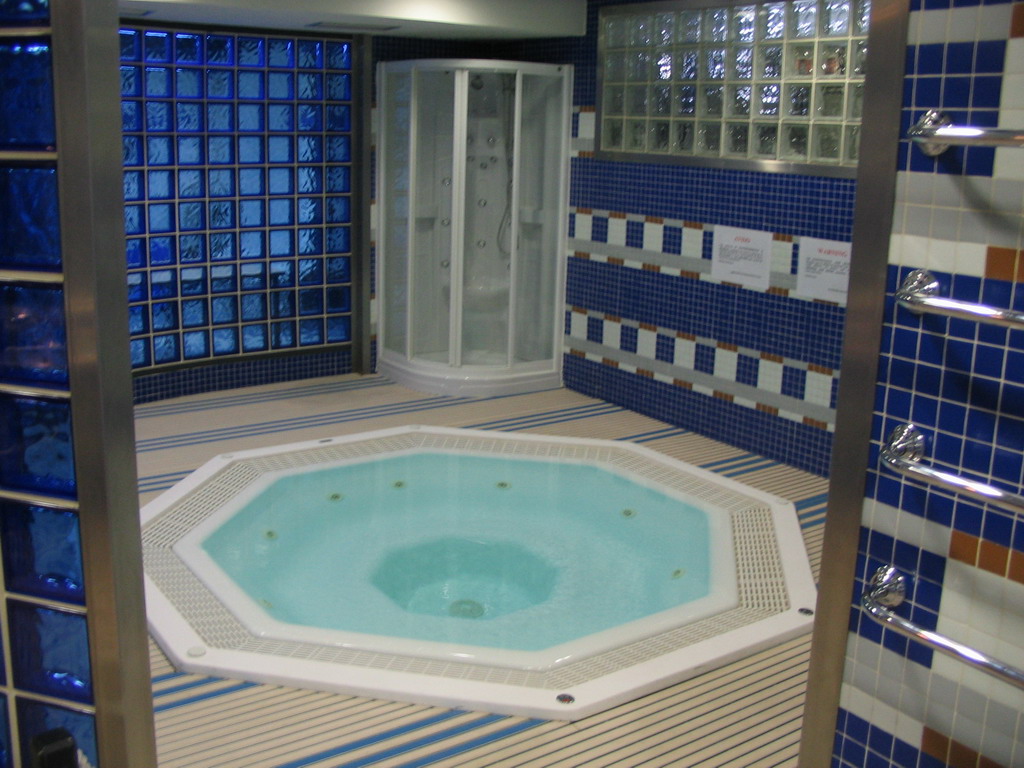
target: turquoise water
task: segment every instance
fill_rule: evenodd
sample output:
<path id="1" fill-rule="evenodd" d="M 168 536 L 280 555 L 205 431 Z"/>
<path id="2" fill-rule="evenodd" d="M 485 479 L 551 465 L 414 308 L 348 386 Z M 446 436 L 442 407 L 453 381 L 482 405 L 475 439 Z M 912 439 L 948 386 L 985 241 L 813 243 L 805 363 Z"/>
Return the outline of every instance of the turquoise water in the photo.
<path id="1" fill-rule="evenodd" d="M 428 452 L 401 455 L 281 477 L 203 541 L 204 550 L 272 617 L 282 622 L 379 635 L 517 650 L 540 650 L 689 602 L 709 594 L 709 524 L 704 511 L 618 475 L 589 465 Z"/>

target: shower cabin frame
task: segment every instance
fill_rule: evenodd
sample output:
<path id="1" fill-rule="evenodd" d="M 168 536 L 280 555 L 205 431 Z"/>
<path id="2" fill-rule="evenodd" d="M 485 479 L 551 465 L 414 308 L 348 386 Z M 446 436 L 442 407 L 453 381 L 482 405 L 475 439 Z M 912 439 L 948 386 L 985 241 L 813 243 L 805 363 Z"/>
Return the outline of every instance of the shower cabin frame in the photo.
<path id="1" fill-rule="evenodd" d="M 572 66 L 485 59 L 427 59 L 379 63 L 377 72 L 378 94 L 376 284 L 377 309 L 378 371 L 401 384 L 430 393 L 470 396 L 496 396 L 561 386 L 568 209 L 568 182 L 572 81 Z M 515 75 L 511 152 L 510 209 L 508 308 L 504 362 L 481 364 L 468 360 L 464 354 L 466 304 L 462 289 L 466 283 L 467 169 L 467 146 L 471 78 L 483 75 Z M 449 269 L 449 306 L 442 309 L 448 313 L 447 361 L 429 360 L 416 354 L 418 286 L 433 266 L 416 257 L 419 180 L 419 145 L 421 83 L 417 73 L 453 73 L 454 79 L 451 156 L 450 244 L 445 267 Z M 523 267 L 520 248 L 524 78 L 533 74 L 560 79 L 558 135 L 546 151 L 546 158 L 557 157 L 557 164 L 544 163 L 544 176 L 556 174 L 554 199 L 558 202 L 548 234 L 550 245 L 543 259 L 553 259 L 550 285 L 542 286 L 547 304 L 543 311 L 550 314 L 550 355 L 541 360 L 516 361 L 516 343 L 522 312 L 519 303 Z M 408 172 L 403 244 L 388 227 L 391 214 L 402 205 L 388 194 L 388 180 L 398 164 L 386 149 L 394 139 L 388 134 L 393 95 L 388 87 L 388 76 L 397 74 L 410 76 L 408 123 L 404 134 Z M 405 306 L 388 288 L 388 279 L 404 261 Z"/>

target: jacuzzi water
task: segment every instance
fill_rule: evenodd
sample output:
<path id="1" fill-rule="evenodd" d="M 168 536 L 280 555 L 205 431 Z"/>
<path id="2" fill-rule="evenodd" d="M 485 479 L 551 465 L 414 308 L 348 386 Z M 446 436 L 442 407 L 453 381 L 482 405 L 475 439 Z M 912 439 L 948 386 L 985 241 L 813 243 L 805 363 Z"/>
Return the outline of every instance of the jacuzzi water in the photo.
<path id="1" fill-rule="evenodd" d="M 149 627 L 173 663 L 186 671 L 354 694 L 559 719 L 578 719 L 810 630 L 815 591 L 792 504 L 630 443 L 424 427 L 402 428 L 217 456 L 142 511 Z"/>

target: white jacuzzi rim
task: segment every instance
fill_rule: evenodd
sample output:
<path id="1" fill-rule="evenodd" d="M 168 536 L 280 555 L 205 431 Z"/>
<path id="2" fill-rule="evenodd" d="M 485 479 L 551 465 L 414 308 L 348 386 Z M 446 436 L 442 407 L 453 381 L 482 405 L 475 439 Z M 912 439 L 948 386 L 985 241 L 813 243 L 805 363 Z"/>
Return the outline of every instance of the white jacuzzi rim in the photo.
<path id="1" fill-rule="evenodd" d="M 481 439 L 510 446 L 524 442 L 559 444 L 586 451 L 608 449 L 640 456 L 644 462 L 696 477 L 723 491 L 766 506 L 770 514 L 779 571 L 786 592 L 784 608 L 747 619 L 745 606 L 724 613 L 730 620 L 706 639 L 699 631 L 677 648 L 679 630 L 641 640 L 596 658 L 595 663 L 609 668 L 579 672 L 588 662 L 573 665 L 547 680 L 528 670 L 505 675 L 500 669 L 472 664 L 441 665 L 429 659 L 402 658 L 402 665 L 375 658 L 341 661 L 329 649 L 288 648 L 284 655 L 266 650 L 269 642 L 257 637 L 234 647 L 224 647 L 201 636 L 151 576 L 148 559 L 145 579 L 150 630 L 174 664 L 187 671 L 366 696 L 475 708 L 499 713 L 574 720 L 695 675 L 809 631 L 816 592 L 792 503 L 636 444 L 621 441 L 520 434 L 440 427 L 407 426 L 230 453 L 216 457 L 142 509 L 145 546 L 147 531 L 221 472 L 242 461 L 269 459 L 312 449 L 404 436 Z M 695 623 L 697 630 L 718 618 L 714 616 Z M 609 665 L 604 656 L 618 656 Z"/>

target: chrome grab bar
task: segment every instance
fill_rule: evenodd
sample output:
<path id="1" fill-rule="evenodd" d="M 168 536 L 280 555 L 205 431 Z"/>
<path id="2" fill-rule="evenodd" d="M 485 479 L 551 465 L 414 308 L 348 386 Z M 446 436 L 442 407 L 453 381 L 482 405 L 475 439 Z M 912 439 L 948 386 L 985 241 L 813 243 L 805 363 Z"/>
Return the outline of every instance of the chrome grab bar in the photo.
<path id="1" fill-rule="evenodd" d="M 939 283 L 930 272 L 923 270 L 914 270 L 908 274 L 901 286 L 894 295 L 900 305 L 916 313 L 926 313 L 1019 329 L 1024 329 L 1024 313 L 1012 310 L 995 308 L 986 305 L 956 300 L 939 296 Z"/>
<path id="2" fill-rule="evenodd" d="M 896 472 L 928 484 L 969 497 L 978 501 L 999 506 L 1013 513 L 1024 514 L 1024 496 L 1013 494 L 982 482 L 964 478 L 958 475 L 920 463 L 925 451 L 925 436 L 912 424 L 903 424 L 893 430 L 888 441 L 881 449 L 880 458 L 883 463 Z"/>
<path id="3" fill-rule="evenodd" d="M 1024 688 L 1024 671 L 998 660 L 934 631 L 924 629 L 892 612 L 890 608 L 898 607 L 904 601 L 906 594 L 906 577 L 890 564 L 878 569 L 869 583 L 869 588 L 862 596 L 861 604 L 864 611 L 876 621 L 902 635 L 920 642 L 935 650 L 965 663 L 972 667 L 1018 687 Z"/>
<path id="4" fill-rule="evenodd" d="M 951 146 L 1024 147 L 1024 131 L 1005 129 L 981 128 L 954 125 L 948 116 L 936 110 L 929 110 L 908 131 L 907 136 L 918 144 L 923 153 L 932 158 L 944 152 Z"/>

